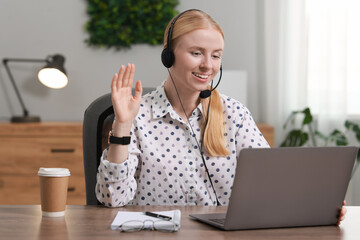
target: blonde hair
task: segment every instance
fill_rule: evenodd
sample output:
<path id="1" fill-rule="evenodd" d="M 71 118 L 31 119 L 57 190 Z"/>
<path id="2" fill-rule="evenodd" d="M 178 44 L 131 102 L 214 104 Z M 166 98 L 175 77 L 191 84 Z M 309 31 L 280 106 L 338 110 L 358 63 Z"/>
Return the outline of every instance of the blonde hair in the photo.
<path id="1" fill-rule="evenodd" d="M 230 153 L 226 147 L 226 143 L 224 133 L 224 120 L 222 104 L 219 92 L 214 90 L 211 95 L 211 100 L 209 114 L 207 117 L 208 111 L 207 113 L 210 98 L 201 99 L 203 116 L 203 120 L 201 128 L 201 132 L 203 136 L 203 144 L 209 156 L 225 156 Z M 200 10 L 192 9 L 179 14 L 181 14 L 173 25 L 172 36 L 170 44 L 173 49 L 174 45 L 174 41 L 181 36 L 192 31 L 199 29 L 216 29 L 222 36 L 224 38 L 223 32 L 220 26 L 206 13 Z M 169 29 L 176 16 L 169 22 L 164 34 L 164 50 L 167 46 L 167 41 Z"/>

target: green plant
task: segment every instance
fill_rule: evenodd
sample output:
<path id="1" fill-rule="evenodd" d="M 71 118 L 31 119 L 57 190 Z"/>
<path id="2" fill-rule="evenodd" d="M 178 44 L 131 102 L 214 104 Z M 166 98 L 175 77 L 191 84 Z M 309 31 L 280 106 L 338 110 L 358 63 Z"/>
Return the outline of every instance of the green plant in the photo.
<path id="1" fill-rule="evenodd" d="M 153 45 L 161 44 L 163 41 L 163 33 L 168 23 L 177 12 L 175 8 L 178 4 L 178 0 L 87 0 L 88 4 L 87 12 L 90 17 L 85 26 L 85 30 L 89 33 L 89 38 L 85 40 L 90 46 L 103 47 L 114 47 L 118 50 L 122 48 L 129 48 L 131 44 L 146 43 Z"/>
<path id="2" fill-rule="evenodd" d="M 294 127 L 296 121 L 297 117 L 302 117 L 301 122 L 300 128 L 293 127 L 288 133 L 285 138 L 279 147 L 298 147 L 303 146 L 307 144 L 314 147 L 319 146 L 319 141 L 322 141 L 322 146 L 328 146 L 331 144 L 338 146 L 344 146 L 349 145 L 348 135 L 352 133 L 359 144 L 360 144 L 360 128 L 358 124 L 352 121 L 346 120 L 344 124 L 346 131 L 344 132 L 338 129 L 334 129 L 331 133 L 327 135 L 313 129 L 313 117 L 311 113 L 310 108 L 305 108 L 304 110 L 298 111 L 293 111 L 288 118 L 283 127 L 285 130 L 290 122 Z M 356 164 L 354 168 L 353 173 L 355 172 L 358 167 L 360 163 L 360 152 L 358 152 Z"/>

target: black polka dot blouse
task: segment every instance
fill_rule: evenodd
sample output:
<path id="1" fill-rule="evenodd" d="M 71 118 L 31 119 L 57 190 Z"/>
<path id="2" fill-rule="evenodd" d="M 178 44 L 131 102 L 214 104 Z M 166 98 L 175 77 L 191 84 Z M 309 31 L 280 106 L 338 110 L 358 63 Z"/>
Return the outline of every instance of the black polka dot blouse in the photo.
<path id="1" fill-rule="evenodd" d="M 131 132 L 131 142 L 129 146 L 129 155 L 127 160 L 120 164 L 111 163 L 107 159 L 107 148 L 103 153 L 97 174 L 96 197 L 104 205 L 110 207 L 124 206 L 128 204 L 135 205 L 217 205 L 214 189 L 220 205 L 228 205 L 235 172 L 236 164 L 241 148 L 269 148 L 268 144 L 257 127 L 248 109 L 242 103 L 221 94 L 225 126 L 224 134 L 230 155 L 223 157 L 210 157 L 205 154 L 203 162 L 196 139 L 201 143 L 202 108 L 200 104 L 189 117 L 189 123 L 179 117 L 172 107 L 164 92 L 164 82 L 155 91 L 142 97 L 139 113 L 134 121 Z M 208 169 L 209 175 L 205 172 L 204 161 Z M 209 179 L 210 175 L 213 185 L 213 190 Z"/>

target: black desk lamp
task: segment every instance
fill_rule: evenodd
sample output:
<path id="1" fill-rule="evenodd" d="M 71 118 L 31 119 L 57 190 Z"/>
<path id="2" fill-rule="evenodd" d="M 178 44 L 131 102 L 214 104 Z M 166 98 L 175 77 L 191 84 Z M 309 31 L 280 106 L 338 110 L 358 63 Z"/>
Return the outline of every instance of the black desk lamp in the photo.
<path id="1" fill-rule="evenodd" d="M 8 62 L 44 62 L 47 64 L 38 72 L 38 77 L 41 83 L 50 88 L 58 89 L 67 86 L 68 80 L 64 66 L 65 59 L 62 55 L 57 54 L 50 56 L 45 59 L 18 59 L 4 58 L 3 63 L 8 74 L 12 84 L 20 103 L 23 110 L 23 116 L 14 116 L 11 118 L 11 122 L 17 123 L 36 122 L 40 122 L 40 117 L 36 116 L 30 116 L 28 111 L 25 106 L 24 102 L 21 96 L 8 65 Z"/>

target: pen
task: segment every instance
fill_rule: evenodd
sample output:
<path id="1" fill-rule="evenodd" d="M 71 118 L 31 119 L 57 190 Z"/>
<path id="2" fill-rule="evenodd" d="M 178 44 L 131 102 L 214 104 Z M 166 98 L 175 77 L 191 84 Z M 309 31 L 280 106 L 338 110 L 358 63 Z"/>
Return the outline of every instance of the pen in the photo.
<path id="1" fill-rule="evenodd" d="M 144 214 L 148 216 L 154 217 L 157 218 L 164 220 L 170 221 L 171 219 L 172 221 L 172 218 L 168 216 L 163 215 L 151 212 L 146 211 Z"/>

